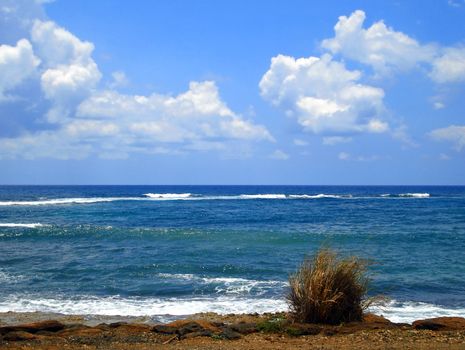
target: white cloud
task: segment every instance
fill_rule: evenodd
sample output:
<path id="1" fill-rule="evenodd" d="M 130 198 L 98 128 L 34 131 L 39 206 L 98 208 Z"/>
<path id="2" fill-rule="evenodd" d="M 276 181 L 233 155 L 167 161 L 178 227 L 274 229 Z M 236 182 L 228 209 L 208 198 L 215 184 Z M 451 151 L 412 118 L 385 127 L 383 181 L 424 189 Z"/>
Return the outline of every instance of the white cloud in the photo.
<path id="1" fill-rule="evenodd" d="M 215 138 L 219 137 L 236 139 L 263 140 L 273 141 L 272 137 L 265 127 L 244 119 L 229 109 L 227 105 L 221 100 L 217 86 L 212 80 L 204 82 L 191 82 L 188 91 L 177 96 L 154 94 L 147 96 L 121 94 L 115 91 L 108 90 L 95 94 L 83 102 L 78 109 L 77 116 L 83 118 L 110 119 L 116 119 L 120 124 L 124 124 L 128 129 L 138 134 L 149 136 L 164 142 L 180 142 L 205 138 Z"/>
<path id="2" fill-rule="evenodd" d="M 383 103 L 384 91 L 379 88 L 359 83 L 361 72 L 348 70 L 343 63 L 333 61 L 331 55 L 324 55 L 320 58 L 314 57 L 296 59 L 289 56 L 279 55 L 272 58 L 270 68 L 264 75 L 259 84 L 261 95 L 274 105 L 284 108 L 288 115 L 296 115 L 298 123 L 307 131 L 318 133 L 347 133 L 370 132 L 376 133 L 388 131 L 389 127 L 387 123 L 381 120 L 382 115 L 385 108 Z"/>
<path id="3" fill-rule="evenodd" d="M 461 151 L 465 144 L 465 126 L 452 125 L 444 128 L 435 129 L 429 133 L 430 137 L 437 141 L 445 141 L 453 143 L 454 147 L 457 151 Z"/>
<path id="4" fill-rule="evenodd" d="M 224 151 L 226 147 L 225 143 L 241 140 L 256 141 L 264 140 L 273 141 L 272 137 L 265 127 L 244 119 L 230 109 L 221 99 L 215 82 L 190 82 L 189 90 L 176 96 L 153 94 L 149 96 L 126 95 L 110 90 L 94 93 L 79 105 L 77 115 L 64 121 L 57 130 L 24 135 L 18 138 L 0 139 L 0 158 L 18 158 L 52 157 L 60 159 L 83 158 L 93 154 L 103 158 L 126 158 L 132 153 L 159 154 L 179 154 L 191 151 Z"/>
<path id="5" fill-rule="evenodd" d="M 377 74 L 383 75 L 392 71 L 405 71 L 422 65 L 427 67 L 430 71 L 429 76 L 433 81 L 440 84 L 461 82 L 465 82 L 465 50 L 464 46 L 456 47 L 443 47 L 433 44 L 422 44 L 405 34 L 388 27 L 383 21 L 379 21 L 367 28 L 363 28 L 366 16 L 364 11 L 358 10 L 348 16 L 341 16 L 335 26 L 335 37 L 321 41 L 321 46 L 332 53 L 341 55 L 346 58 L 371 66 Z"/>
<path id="6" fill-rule="evenodd" d="M 450 83 L 465 82 L 465 47 L 459 48 L 446 48 L 442 50 L 441 54 L 432 61 L 432 70 L 430 76 L 435 82 L 440 83 Z"/>
<path id="7" fill-rule="evenodd" d="M 364 11 L 358 10 L 348 16 L 340 16 L 334 28 L 336 37 L 322 41 L 322 47 L 335 54 L 338 53 L 346 57 L 371 66 L 378 73 L 385 74 L 393 69 L 400 70 L 406 70 L 415 67 L 418 63 L 431 61 L 436 53 L 436 48 L 432 45 L 422 45 L 412 38 L 401 32 L 396 31 L 389 27 L 382 21 L 376 22 L 366 29 L 363 26 L 366 16 Z"/>
<path id="8" fill-rule="evenodd" d="M 50 101 L 50 109 L 40 119 L 41 131 L 29 131 L 15 137 L 0 138 L 0 158 L 27 158 L 48 157 L 61 159 L 82 158 L 94 155 L 104 158 L 126 158 L 132 153 L 157 154 L 183 154 L 192 151 L 224 151 L 228 147 L 242 153 L 252 141 L 275 141 L 267 129 L 231 110 L 221 98 L 217 87 L 214 81 L 191 82 L 188 90 L 175 96 L 158 94 L 144 95 L 121 94 L 115 89 L 128 83 L 126 75 L 122 71 L 113 72 L 109 90 L 100 90 L 99 85 L 102 75 L 92 56 L 94 44 L 83 40 L 51 21 L 28 19 L 30 41 L 22 38 L 16 46 L 0 45 L 0 98 L 30 76 L 35 78 L 41 90 L 40 99 L 44 98 Z M 18 9 L 12 1 L 7 9 L 0 6 L 0 22 L 4 11 L 14 13 Z"/>
<path id="9" fill-rule="evenodd" d="M 323 137 L 323 144 L 326 145 L 330 145 L 330 146 L 342 143 L 347 143 L 352 141 L 352 137 L 333 136 L 329 136 L 331 137 Z"/>
<path id="10" fill-rule="evenodd" d="M 33 74 L 40 61 L 34 54 L 30 43 L 27 39 L 22 39 L 17 42 L 16 46 L 0 45 L 0 101 L 6 98 L 5 93 L 17 86 Z"/>
<path id="11" fill-rule="evenodd" d="M 44 69 L 41 74 L 41 86 L 46 98 L 53 102 L 53 106 L 47 115 L 47 120 L 52 123 L 62 122 L 71 115 L 78 104 L 91 93 L 101 78 L 101 74 L 91 55 L 94 48 L 92 43 L 82 41 L 66 30 L 58 26 L 53 22 L 36 20 L 31 31 L 31 39 L 38 55 L 42 60 Z"/>
<path id="12" fill-rule="evenodd" d="M 308 145 L 308 142 L 304 140 L 300 139 L 294 139 L 293 141 L 294 145 L 303 147 Z"/>
<path id="13" fill-rule="evenodd" d="M 271 155 L 270 153 L 269 158 L 275 159 L 278 160 L 288 160 L 290 156 L 286 153 L 284 151 L 277 149 L 279 150 L 275 150 Z"/>

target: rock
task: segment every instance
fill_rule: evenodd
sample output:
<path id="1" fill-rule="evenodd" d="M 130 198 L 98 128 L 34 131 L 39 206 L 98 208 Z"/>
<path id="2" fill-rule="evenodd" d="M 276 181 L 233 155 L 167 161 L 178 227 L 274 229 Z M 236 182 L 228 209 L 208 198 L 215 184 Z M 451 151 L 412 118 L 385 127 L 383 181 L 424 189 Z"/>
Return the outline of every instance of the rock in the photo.
<path id="1" fill-rule="evenodd" d="M 95 327 L 89 327 L 84 326 L 80 327 L 73 327 L 65 329 L 61 331 L 56 334 L 57 336 L 65 338 L 68 337 L 77 337 L 92 336 L 97 335 L 103 333 L 103 330 L 99 328 Z"/>
<path id="2" fill-rule="evenodd" d="M 184 334 L 186 335 L 181 336 L 180 340 L 181 339 L 186 339 L 198 337 L 211 337 L 213 334 L 213 332 L 205 329 L 200 331 Z"/>
<path id="3" fill-rule="evenodd" d="M 139 324 L 136 323 L 132 324 L 128 324 L 119 326 L 116 330 L 116 332 L 120 333 L 129 334 L 137 334 L 150 332 L 152 329 L 152 327 L 148 325 L 144 324 Z"/>
<path id="4" fill-rule="evenodd" d="M 241 338 L 241 334 L 235 331 L 228 327 L 227 327 L 223 329 L 223 331 L 218 335 L 221 337 L 225 339 L 232 340 L 236 340 Z"/>
<path id="5" fill-rule="evenodd" d="M 117 328 L 123 325 L 127 325 L 129 323 L 125 322 L 113 322 L 115 323 L 110 323 L 108 326 L 111 328 Z"/>
<path id="6" fill-rule="evenodd" d="M 389 320 L 382 316 L 369 313 L 363 315 L 363 323 L 377 324 L 388 325 L 392 325 L 393 323 Z"/>
<path id="7" fill-rule="evenodd" d="M 455 330 L 465 330 L 465 318 L 457 317 L 441 317 L 435 318 L 414 321 L 412 325 L 414 329 L 422 330 L 420 329 L 438 331 L 448 330 L 446 331 Z"/>
<path id="8" fill-rule="evenodd" d="M 37 337 L 32 334 L 24 331 L 14 331 L 7 333 L 3 336 L 3 340 L 8 341 L 21 341 L 32 340 L 36 338 Z"/>
<path id="9" fill-rule="evenodd" d="M 240 322 L 242 323 L 238 323 L 229 325 L 229 328 L 234 331 L 241 334 L 249 334 L 258 332 L 257 326 L 256 323 L 252 323 Z"/>
<path id="10" fill-rule="evenodd" d="M 189 333 L 200 332 L 205 330 L 203 327 L 196 322 L 190 322 L 181 327 L 179 329 L 178 327 L 177 333 L 178 333 L 180 337 L 182 337 Z"/>
<path id="11" fill-rule="evenodd" d="M 0 335 L 5 334 L 11 332 L 22 331 L 27 332 L 32 334 L 36 333 L 40 331 L 55 332 L 59 331 L 65 328 L 65 325 L 57 321 L 52 320 L 50 321 L 44 321 L 32 323 L 13 326 L 0 327 Z"/>
<path id="12" fill-rule="evenodd" d="M 178 329 L 177 327 L 167 326 L 169 325 L 164 325 L 160 324 L 162 325 L 156 325 L 151 328 L 151 331 L 156 333 L 165 334 L 176 334 Z"/>

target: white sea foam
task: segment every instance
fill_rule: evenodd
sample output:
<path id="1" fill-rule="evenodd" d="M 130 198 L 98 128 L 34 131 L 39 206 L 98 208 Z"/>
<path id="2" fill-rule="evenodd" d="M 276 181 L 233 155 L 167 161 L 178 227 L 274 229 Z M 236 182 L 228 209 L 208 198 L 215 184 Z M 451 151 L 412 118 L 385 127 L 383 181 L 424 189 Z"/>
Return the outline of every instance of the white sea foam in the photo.
<path id="1" fill-rule="evenodd" d="M 305 194 L 301 194 L 303 195 L 289 195 L 289 198 L 298 199 L 315 199 L 328 198 L 339 199 L 346 198 L 350 198 L 353 196 L 349 195 L 343 195 L 323 194 L 311 195 Z"/>
<path id="2" fill-rule="evenodd" d="M 7 227 L 12 228 L 16 227 L 31 228 L 36 228 L 46 226 L 40 223 L 0 223 L 0 227 Z"/>
<path id="3" fill-rule="evenodd" d="M 15 283 L 26 278 L 22 275 L 14 275 L 10 273 L 0 270 L 0 283 L 4 284 L 7 283 Z"/>
<path id="4" fill-rule="evenodd" d="M 106 297 L 101 298 L 95 297 L 82 297 L 73 299 L 53 298 L 39 298 L 15 297 L 4 298 L 0 302 L 0 312 L 33 312 L 37 311 L 67 314 L 80 314 L 114 316 L 149 316 L 153 317 L 165 315 L 182 316 L 205 312 L 214 312 L 220 314 L 237 313 L 235 314 L 277 312 L 288 310 L 287 301 L 283 298 L 253 298 L 230 295 L 214 297 L 179 298 L 138 298 Z M 465 317 L 465 308 L 449 308 L 436 305 L 418 302 L 405 302 L 401 303 L 394 300 L 382 306 L 371 306 L 368 311 L 381 315 L 394 322 L 409 323 L 419 319 L 447 316 Z"/>
<path id="5" fill-rule="evenodd" d="M 399 194 L 400 197 L 405 197 L 422 198 L 426 198 L 430 197 L 430 194 L 428 193 L 402 193 L 404 194 Z"/>
<path id="6" fill-rule="evenodd" d="M 41 200 L 29 201 L 0 201 L 0 206 L 28 206 L 51 205 L 79 204 L 87 204 L 103 202 L 107 202 L 129 200 L 138 200 L 143 199 L 136 197 L 91 197 L 87 198 L 62 198 Z"/>
<path id="7" fill-rule="evenodd" d="M 240 313 L 261 313 L 287 310 L 287 305 L 285 299 L 259 298 L 245 298 L 225 296 L 219 297 L 188 298 L 131 298 L 109 297 L 102 298 L 92 297 L 84 297 L 72 300 L 68 299 L 48 298 L 29 299 L 29 298 L 16 297 L 0 300 L 0 312 L 33 312 L 37 311 L 67 314 L 85 314 L 115 316 L 142 316 L 175 315 L 181 316 L 205 312 L 215 312 L 219 314 Z"/>
<path id="8" fill-rule="evenodd" d="M 193 195 L 190 193 L 145 193 L 144 196 L 155 199 L 164 199 L 173 200 L 190 198 Z"/>
<path id="9" fill-rule="evenodd" d="M 391 300 L 383 305 L 370 306 L 369 311 L 379 315 L 382 315 L 393 322 L 404 323 L 410 323 L 416 320 L 423 319 L 446 316 L 450 316 L 465 317 L 465 308 L 450 308 L 427 303 L 410 301 L 408 302 L 399 302 L 395 300 Z"/>
<path id="10" fill-rule="evenodd" d="M 88 204 L 105 202 L 124 201 L 160 201 L 183 200 L 242 200 L 265 199 L 274 200 L 278 199 L 282 200 L 287 199 L 322 199 L 326 198 L 339 199 L 349 199 L 374 198 L 372 197 L 354 197 L 350 194 L 339 195 L 333 194 L 292 194 L 288 195 L 284 194 L 255 194 L 223 195 L 219 196 L 213 195 L 194 195 L 190 193 L 147 193 L 140 197 L 93 197 L 71 198 L 44 199 L 24 201 L 0 201 L 0 206 L 29 206 L 52 205 L 83 204 Z M 430 193 L 406 193 L 397 195 L 382 194 L 381 197 L 425 198 L 430 197 Z"/>
<path id="11" fill-rule="evenodd" d="M 257 280 L 240 278 L 226 277 L 203 277 L 191 274 L 172 274 L 160 273 L 158 276 L 166 279 L 183 280 L 206 285 L 215 285 L 215 290 L 217 294 L 226 294 L 230 295 L 234 294 L 239 295 L 246 295 L 252 292 L 255 295 L 261 295 L 272 289 L 279 288 L 285 288 L 289 283 L 285 281 L 265 280 Z"/>
<path id="12" fill-rule="evenodd" d="M 284 194 L 242 194 L 238 197 L 241 199 L 286 199 L 286 195 Z"/>

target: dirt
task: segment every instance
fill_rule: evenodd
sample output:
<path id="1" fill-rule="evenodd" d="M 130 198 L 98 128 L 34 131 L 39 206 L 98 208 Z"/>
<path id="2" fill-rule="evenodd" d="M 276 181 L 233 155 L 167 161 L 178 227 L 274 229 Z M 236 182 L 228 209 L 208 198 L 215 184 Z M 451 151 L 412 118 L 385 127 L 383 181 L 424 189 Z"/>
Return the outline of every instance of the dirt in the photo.
<path id="1" fill-rule="evenodd" d="M 55 315 L 54 319 L 44 319 L 43 315 L 35 314 L 0 314 L 0 349 L 43 349 L 51 350 L 74 349 L 132 349 L 136 350 L 157 349 L 253 349 L 261 350 L 274 349 L 452 349 L 465 349 L 465 318 L 447 317 L 416 321 L 412 324 L 395 324 L 382 317 L 374 315 L 366 315 L 363 322 L 354 322 L 337 326 L 293 323 L 287 319 L 285 314 L 245 315 L 232 315 L 200 314 L 166 324 L 156 324 L 147 319 L 126 319 L 122 322 L 109 322 L 97 324 L 94 318 L 90 323 L 87 317 Z"/>

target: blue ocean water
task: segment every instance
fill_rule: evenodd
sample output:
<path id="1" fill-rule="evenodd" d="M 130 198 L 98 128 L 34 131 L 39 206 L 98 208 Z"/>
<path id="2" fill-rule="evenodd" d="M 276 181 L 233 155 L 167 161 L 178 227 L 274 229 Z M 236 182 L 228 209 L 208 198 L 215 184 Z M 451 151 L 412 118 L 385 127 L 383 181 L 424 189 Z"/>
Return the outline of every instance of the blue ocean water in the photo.
<path id="1" fill-rule="evenodd" d="M 321 246 L 329 246 L 346 255 L 354 255 L 373 260 L 371 295 L 382 294 L 390 298 L 389 302 L 372 310 L 396 321 L 410 321 L 414 319 L 442 315 L 465 315 L 465 187 L 415 186 L 0 186 L 0 311 L 40 311 L 81 314 L 150 316 L 157 320 L 167 316 L 209 311 L 224 313 L 277 311 L 286 309 L 287 279 L 306 255 L 314 252 Z"/>

